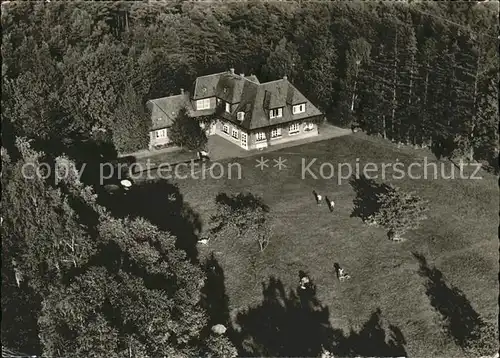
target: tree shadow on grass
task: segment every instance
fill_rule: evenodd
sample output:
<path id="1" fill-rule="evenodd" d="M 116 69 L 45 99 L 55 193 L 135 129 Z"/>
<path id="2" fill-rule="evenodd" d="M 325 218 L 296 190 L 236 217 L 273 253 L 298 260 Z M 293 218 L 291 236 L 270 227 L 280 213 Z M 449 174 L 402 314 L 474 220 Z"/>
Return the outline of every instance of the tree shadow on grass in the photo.
<path id="1" fill-rule="evenodd" d="M 466 348 L 473 342 L 480 338 L 480 330 L 484 324 L 482 319 L 479 314 L 475 311 L 470 302 L 463 293 L 458 288 L 449 286 L 444 280 L 442 272 L 435 267 L 431 268 L 423 255 L 417 253 L 413 253 L 414 257 L 418 260 L 420 265 L 419 274 L 426 279 L 426 293 L 433 308 L 441 314 L 443 320 L 443 324 L 448 333 L 461 348 Z"/>
<path id="2" fill-rule="evenodd" d="M 183 199 L 178 187 L 165 180 L 157 180 L 133 186 L 128 191 L 115 194 L 107 194 L 103 193 L 99 198 L 101 204 L 108 208 L 114 216 L 119 217 L 132 217 L 130 218 L 142 217 L 146 219 L 163 231 L 167 231 L 177 238 L 176 244 L 177 248 L 184 250 L 190 259 L 196 262 L 198 253 L 196 246 L 198 240 L 198 236 L 202 228 L 201 218 Z"/>
<path id="3" fill-rule="evenodd" d="M 222 268 L 219 264 L 213 253 L 212 253 L 206 261 L 203 266 L 206 276 L 205 284 L 201 291 L 202 295 L 201 304 L 206 310 L 209 317 L 209 325 L 210 327 L 217 324 L 227 325 L 229 321 L 229 298 L 225 291 L 224 273 Z"/>
<path id="4" fill-rule="evenodd" d="M 316 298 L 305 293 L 290 291 L 288 296 L 281 281 L 271 276 L 268 284 L 263 284 L 263 291 L 264 299 L 261 304 L 237 315 L 236 322 L 241 329 L 238 333 L 238 342 L 235 343 L 242 356 L 318 356 L 323 345 L 330 341 L 333 332 L 329 323 L 329 312 L 327 307 L 322 307 Z"/>
<path id="5" fill-rule="evenodd" d="M 389 192 L 391 188 L 385 184 L 380 184 L 373 180 L 365 177 L 367 176 L 361 176 L 358 178 L 352 176 L 349 182 L 356 194 L 356 197 L 353 201 L 354 207 L 350 217 L 359 217 L 364 221 L 377 212 L 380 206 L 377 197 L 379 195 Z"/>
<path id="6" fill-rule="evenodd" d="M 304 356 L 311 357 L 320 355 L 324 348 L 337 356 L 357 356 L 361 355 L 374 356 L 405 356 L 406 352 L 404 348 L 405 340 L 401 332 L 397 327 L 389 325 L 390 336 L 386 339 L 386 330 L 382 327 L 380 310 L 375 311 L 359 332 L 351 331 L 349 335 L 345 336 L 342 330 L 332 328 L 329 319 L 329 309 L 320 303 L 313 290 L 292 290 L 287 294 L 280 280 L 271 277 L 268 284 L 263 284 L 264 301 L 259 305 L 238 314 L 236 320 L 239 330 L 235 334 L 238 339 L 234 342 L 242 356 Z"/>
<path id="7" fill-rule="evenodd" d="M 404 347 L 406 341 L 400 329 L 393 325 L 389 324 L 387 328 L 389 334 L 387 337 L 381 317 L 381 310 L 377 309 L 371 315 L 369 319 L 358 332 L 352 331 L 345 337 L 341 331 L 336 331 L 332 351 L 335 355 L 346 356 L 367 356 L 390 357 L 399 357 L 408 356 Z"/>

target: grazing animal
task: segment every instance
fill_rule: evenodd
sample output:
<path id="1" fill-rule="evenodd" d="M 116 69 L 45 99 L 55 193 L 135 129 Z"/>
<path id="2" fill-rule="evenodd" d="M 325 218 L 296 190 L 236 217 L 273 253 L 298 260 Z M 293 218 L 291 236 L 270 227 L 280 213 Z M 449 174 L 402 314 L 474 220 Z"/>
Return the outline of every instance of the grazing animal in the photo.
<path id="1" fill-rule="evenodd" d="M 351 278 L 350 275 L 346 274 L 344 275 L 339 277 L 339 280 L 342 282 L 346 280 L 349 280 Z"/>
<path id="2" fill-rule="evenodd" d="M 350 275 L 347 274 L 343 268 L 339 268 L 338 273 L 338 277 L 340 282 L 350 279 Z"/>
<path id="3" fill-rule="evenodd" d="M 334 266 L 338 280 L 342 282 L 342 281 L 347 280 L 351 278 L 350 275 L 347 274 L 343 268 L 342 269 L 338 263 L 335 263 Z"/>
<path id="4" fill-rule="evenodd" d="M 331 212 L 333 211 L 334 205 L 335 205 L 333 200 L 331 200 L 327 197 L 325 197 L 325 200 L 327 204 L 330 211 Z"/>
<path id="5" fill-rule="evenodd" d="M 322 201 L 322 196 L 317 193 L 317 192 L 313 190 L 313 194 L 318 205 L 319 203 L 320 205 L 321 199 Z"/>

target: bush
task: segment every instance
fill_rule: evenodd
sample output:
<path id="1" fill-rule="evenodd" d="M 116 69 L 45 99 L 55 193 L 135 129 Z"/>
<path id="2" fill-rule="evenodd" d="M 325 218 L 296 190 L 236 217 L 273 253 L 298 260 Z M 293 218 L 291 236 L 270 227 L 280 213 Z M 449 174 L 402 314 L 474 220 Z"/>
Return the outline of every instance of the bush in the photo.
<path id="1" fill-rule="evenodd" d="M 422 220 L 424 220 L 428 217 L 424 214 L 428 210 L 427 202 L 412 193 L 406 192 L 399 188 L 389 184 L 389 189 L 385 192 L 377 194 L 377 199 L 379 206 L 378 211 L 369 219 L 379 225 L 385 227 L 389 230 L 388 235 L 391 240 L 400 241 L 403 234 L 410 230 L 417 228 Z"/>

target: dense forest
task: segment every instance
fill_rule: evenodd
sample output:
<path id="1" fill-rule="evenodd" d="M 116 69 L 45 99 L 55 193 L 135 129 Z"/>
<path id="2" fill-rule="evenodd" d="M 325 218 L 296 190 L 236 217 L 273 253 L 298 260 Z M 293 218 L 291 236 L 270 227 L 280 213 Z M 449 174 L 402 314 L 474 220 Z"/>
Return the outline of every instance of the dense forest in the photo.
<path id="1" fill-rule="evenodd" d="M 94 190 L 74 178 L 57 184 L 48 179 L 26 180 L 23 164 L 47 161 L 53 166 L 102 160 L 146 146 L 148 125 L 144 106 L 145 100 L 168 95 L 190 87 L 197 76 L 234 67 L 238 73 L 255 74 L 262 82 L 286 76 L 325 112 L 328 120 L 344 127 L 356 121 L 368 134 L 377 135 L 397 143 L 430 147 L 438 156 L 496 163 L 498 155 L 498 3 L 452 2 L 337 2 L 302 2 L 253 2 L 221 3 L 161 2 L 12 2 L 2 5 L 2 343 L 12 349 L 50 356 L 118 356 L 231 355 L 235 347 L 226 339 L 210 334 L 208 313 L 199 304 L 205 274 L 198 262 L 176 244 L 178 237 L 143 220 L 116 218 L 97 202 Z"/>

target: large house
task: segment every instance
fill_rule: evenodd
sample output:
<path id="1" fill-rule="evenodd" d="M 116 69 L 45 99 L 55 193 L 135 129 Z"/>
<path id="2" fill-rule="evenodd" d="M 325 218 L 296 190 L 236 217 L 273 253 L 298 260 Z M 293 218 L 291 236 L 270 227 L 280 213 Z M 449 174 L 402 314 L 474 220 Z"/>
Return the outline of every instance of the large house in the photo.
<path id="1" fill-rule="evenodd" d="M 323 113 L 317 108 L 289 82 L 286 76 L 281 79 L 264 83 L 260 83 L 254 75 L 236 74 L 231 67 L 230 71 L 198 77 L 195 82 L 192 94 L 182 89 L 180 94 L 148 101 L 147 106 L 151 112 L 152 122 L 150 134 L 150 149 L 157 148 L 169 144 L 169 128 L 182 108 L 187 108 L 190 117 L 194 118 L 214 114 L 217 107 L 221 109 L 215 121 L 206 129 L 208 135 L 218 135 L 246 150 L 263 148 L 271 145 L 318 135 L 318 123 L 323 120 Z"/>

